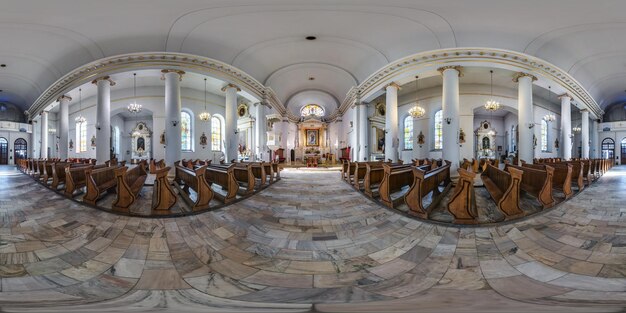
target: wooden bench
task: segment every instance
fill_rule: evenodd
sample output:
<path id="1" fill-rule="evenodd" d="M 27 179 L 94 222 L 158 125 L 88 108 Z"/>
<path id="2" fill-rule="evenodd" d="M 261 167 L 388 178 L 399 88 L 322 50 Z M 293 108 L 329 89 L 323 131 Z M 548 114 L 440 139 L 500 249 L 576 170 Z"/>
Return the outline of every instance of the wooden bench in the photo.
<path id="1" fill-rule="evenodd" d="M 117 183 L 116 188 L 116 199 L 112 205 L 112 209 L 118 211 L 128 212 L 131 205 L 135 202 L 147 179 L 147 173 L 145 169 L 145 161 L 141 161 L 139 165 L 130 170 L 126 166 L 120 167 L 115 169 L 115 175 Z"/>
<path id="2" fill-rule="evenodd" d="M 381 202 L 385 205 L 391 208 L 395 207 L 399 201 L 403 201 L 403 197 L 392 198 L 392 194 L 402 189 L 403 187 L 412 185 L 414 179 L 414 175 L 412 169 L 415 167 L 411 164 L 395 164 L 385 163 L 382 165 L 383 171 L 383 177 L 378 189 Z"/>
<path id="3" fill-rule="evenodd" d="M 451 197 L 447 205 L 447 209 L 453 217 L 455 224 L 478 224 L 478 212 L 476 206 L 476 199 L 474 185 L 475 173 L 471 171 L 463 169 L 458 169 L 459 177 Z"/>
<path id="4" fill-rule="evenodd" d="M 496 204 L 498 208 L 504 215 L 506 220 L 514 219 L 524 216 L 525 212 L 519 207 L 519 200 L 520 188 L 523 172 L 514 168 L 510 168 L 509 171 L 503 171 L 489 164 L 480 176 L 486 189 Z"/>
<path id="5" fill-rule="evenodd" d="M 155 171 L 156 177 L 154 182 L 151 209 L 159 211 L 168 210 L 172 208 L 177 201 L 177 197 L 175 192 L 172 188 L 170 183 L 167 177 L 171 167 L 164 167 Z"/>
<path id="6" fill-rule="evenodd" d="M 182 197 L 191 207 L 192 211 L 208 209 L 210 202 L 213 198 L 214 194 L 206 180 L 205 176 L 206 166 L 200 167 L 194 170 L 183 166 L 182 167 L 179 161 L 175 161 L 175 178 L 174 180 L 175 184 L 179 189 Z M 196 199 L 195 201 L 191 199 L 190 189 L 196 193 Z"/>
<path id="7" fill-rule="evenodd" d="M 44 161 L 43 164 L 43 175 L 41 176 L 41 180 L 44 185 L 47 186 L 53 176 L 53 172 L 52 168 L 54 164 L 53 161 Z"/>
<path id="8" fill-rule="evenodd" d="M 426 171 L 416 167 L 411 167 L 413 176 L 412 182 L 411 186 L 404 196 L 404 201 L 409 208 L 409 214 L 425 219 L 429 218 L 429 214 L 432 208 L 436 207 L 441 199 L 440 195 L 444 195 L 451 186 L 450 171 L 451 162 L 445 160 L 445 165 Z M 432 193 L 433 201 L 425 208 L 422 203 L 424 197 Z M 439 189 L 440 186 L 444 188 L 443 193 Z"/>
<path id="9" fill-rule="evenodd" d="M 97 200 L 101 198 L 104 193 L 115 189 L 117 185 L 117 180 L 115 175 L 115 171 L 119 166 L 108 166 L 103 168 L 97 169 L 89 168 L 85 169 L 86 194 L 83 198 L 84 202 L 91 205 L 96 205 Z"/>
<path id="10" fill-rule="evenodd" d="M 235 177 L 235 164 L 231 164 L 227 166 L 223 165 L 209 165 L 206 170 L 205 176 L 208 184 L 212 186 L 214 184 L 219 186 L 227 192 L 224 196 L 220 193 L 216 192 L 215 193 L 214 197 L 226 204 L 230 203 L 236 200 L 236 196 L 239 189 L 239 185 Z"/>
<path id="11" fill-rule="evenodd" d="M 156 174 L 157 171 L 166 167 L 165 163 L 166 162 L 162 159 L 157 162 L 154 161 L 154 159 L 151 159 L 149 165 L 149 173 L 152 174 Z"/>
<path id="12" fill-rule="evenodd" d="M 544 170 L 527 167 L 522 167 L 506 163 L 505 170 L 512 168 L 514 168 L 523 172 L 522 180 L 520 188 L 527 193 L 535 197 L 541 205 L 543 209 L 552 207 L 555 203 L 552 192 L 554 169 L 553 167 L 546 165 Z"/>
<path id="13" fill-rule="evenodd" d="M 553 188 L 562 191 L 565 196 L 565 199 L 569 199 L 573 194 L 572 187 L 571 189 L 572 181 L 572 171 L 573 167 L 572 164 L 562 163 L 547 163 L 531 164 L 523 163 L 523 167 L 527 167 L 546 171 L 548 166 L 553 168 L 554 171 L 552 179 L 552 184 Z"/>
<path id="14" fill-rule="evenodd" d="M 269 183 L 267 184 L 272 184 L 274 180 L 274 176 L 272 163 L 270 162 L 261 162 L 262 165 L 264 169 L 264 173 L 267 178 L 266 177 L 266 181 Z"/>
<path id="15" fill-rule="evenodd" d="M 69 165 L 65 167 L 65 195 L 69 197 L 74 197 L 74 192 L 78 189 L 86 186 L 86 180 L 85 171 L 88 169 L 93 169 L 93 165 L 73 167 Z"/>
<path id="16" fill-rule="evenodd" d="M 280 173 L 281 169 L 279 166 L 279 160 L 277 160 L 271 163 L 271 164 L 273 172 L 275 176 L 275 180 L 281 179 L 280 178 Z"/>
<path id="17" fill-rule="evenodd" d="M 252 194 L 257 187 L 260 188 L 265 182 L 266 177 L 263 168 L 260 163 L 252 162 L 246 162 L 242 163 L 232 163 L 236 165 L 233 170 L 234 176 L 237 183 L 242 189 L 244 195 Z M 256 178 L 258 178 L 260 182 L 258 187 L 256 183 Z"/>
<path id="18" fill-rule="evenodd" d="M 378 189 L 383 179 L 384 175 L 383 162 L 373 162 L 365 164 L 366 169 L 364 179 L 364 192 L 368 197 L 374 198 L 375 196 L 374 192 Z"/>
<path id="19" fill-rule="evenodd" d="M 353 183 L 354 187 L 358 190 L 364 189 L 366 173 L 367 173 L 367 164 L 373 165 L 375 167 L 380 166 L 381 170 L 382 168 L 382 164 L 381 160 L 376 162 L 355 162 L 355 166 L 353 178 L 354 179 Z"/>
<path id="20" fill-rule="evenodd" d="M 342 162 L 341 173 L 341 177 L 343 180 L 347 180 L 347 178 L 349 171 L 349 166 L 350 162 L 347 160 L 343 159 Z"/>
<path id="21" fill-rule="evenodd" d="M 348 169 L 346 172 L 346 180 L 349 184 L 353 184 L 353 181 L 352 181 L 356 168 L 356 163 L 354 162 L 348 162 Z"/>

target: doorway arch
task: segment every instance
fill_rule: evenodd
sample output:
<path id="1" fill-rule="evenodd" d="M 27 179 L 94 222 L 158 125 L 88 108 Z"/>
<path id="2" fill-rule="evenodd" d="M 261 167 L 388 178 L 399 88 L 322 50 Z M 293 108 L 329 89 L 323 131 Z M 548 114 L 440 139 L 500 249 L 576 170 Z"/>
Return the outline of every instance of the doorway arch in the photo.
<path id="1" fill-rule="evenodd" d="M 601 155 L 603 159 L 614 159 L 615 157 L 615 141 L 611 138 L 606 138 L 602 140 L 601 149 Z"/>
<path id="2" fill-rule="evenodd" d="M 20 159 L 26 159 L 27 157 L 27 142 L 24 138 L 19 138 L 14 141 L 14 149 L 13 147 L 14 154 L 14 158 L 15 164 L 17 164 L 17 160 Z"/>
<path id="3" fill-rule="evenodd" d="M 8 164 L 8 141 L 6 138 L 2 137 L 0 137 L 0 165 L 4 165 Z"/>

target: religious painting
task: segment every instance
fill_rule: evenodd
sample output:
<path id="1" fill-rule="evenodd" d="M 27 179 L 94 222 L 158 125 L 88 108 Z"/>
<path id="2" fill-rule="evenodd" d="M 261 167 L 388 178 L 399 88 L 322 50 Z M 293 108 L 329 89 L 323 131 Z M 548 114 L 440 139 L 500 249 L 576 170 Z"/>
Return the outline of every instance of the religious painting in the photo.
<path id="1" fill-rule="evenodd" d="M 240 129 L 238 132 L 238 150 L 242 155 L 248 148 L 248 129 Z"/>
<path id="2" fill-rule="evenodd" d="M 376 138 L 377 148 L 377 152 L 384 152 L 385 138 L 385 134 L 384 130 L 379 128 L 375 128 L 376 132 Z"/>
<path id="3" fill-rule="evenodd" d="M 145 151 L 145 139 L 143 137 L 139 137 L 138 136 L 136 145 L 137 147 L 137 151 Z"/>
<path id="4" fill-rule="evenodd" d="M 204 132 L 203 132 L 201 136 L 200 137 L 200 145 L 203 146 L 203 150 L 204 148 L 208 143 L 208 139 Z"/>
<path id="5" fill-rule="evenodd" d="M 319 129 L 306 129 L 306 145 L 309 146 L 319 146 Z"/>
<path id="6" fill-rule="evenodd" d="M 377 103 L 375 109 L 376 107 L 376 114 L 379 116 L 385 116 L 386 110 L 385 104 L 381 103 Z"/>
<path id="7" fill-rule="evenodd" d="M 248 115 L 248 107 L 247 105 L 242 103 L 242 104 L 239 105 L 237 109 L 238 111 L 238 117 L 244 117 Z"/>
<path id="8" fill-rule="evenodd" d="M 482 146 L 483 150 L 487 150 L 490 149 L 490 139 L 487 137 L 483 137 L 482 142 Z"/>

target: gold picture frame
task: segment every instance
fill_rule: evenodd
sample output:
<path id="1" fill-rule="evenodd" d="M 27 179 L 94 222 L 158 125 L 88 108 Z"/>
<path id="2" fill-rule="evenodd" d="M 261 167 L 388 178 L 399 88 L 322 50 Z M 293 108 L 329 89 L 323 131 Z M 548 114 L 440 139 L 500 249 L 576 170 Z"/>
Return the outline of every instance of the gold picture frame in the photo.
<path id="1" fill-rule="evenodd" d="M 319 146 L 319 129 L 306 129 L 305 131 L 306 139 L 305 137 L 306 142 L 306 146 Z"/>

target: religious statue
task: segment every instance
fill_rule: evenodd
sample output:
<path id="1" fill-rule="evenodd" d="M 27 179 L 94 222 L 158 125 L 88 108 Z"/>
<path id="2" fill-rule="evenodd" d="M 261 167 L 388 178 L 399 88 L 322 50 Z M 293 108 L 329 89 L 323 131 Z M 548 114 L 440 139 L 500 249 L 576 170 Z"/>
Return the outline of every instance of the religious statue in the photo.
<path id="1" fill-rule="evenodd" d="M 559 142 L 558 138 L 557 138 L 554 143 L 555 148 L 558 149 L 559 149 Z"/>
<path id="2" fill-rule="evenodd" d="M 160 144 L 164 144 L 166 143 L 165 136 L 165 131 L 163 131 L 160 137 Z"/>
<path id="3" fill-rule="evenodd" d="M 74 144 L 72 139 L 70 139 L 69 142 L 69 149 L 73 149 L 74 148 Z"/>
<path id="4" fill-rule="evenodd" d="M 459 143 L 461 144 L 466 142 L 465 138 L 465 134 L 462 128 L 461 127 L 459 134 Z"/>
<path id="5" fill-rule="evenodd" d="M 423 145 L 425 142 L 425 137 L 422 132 L 421 130 L 418 136 L 418 143 L 419 145 Z"/>
<path id="6" fill-rule="evenodd" d="M 207 145 L 207 141 L 208 141 L 207 137 L 204 132 L 203 132 L 201 136 L 200 137 L 200 145 L 203 146 L 203 148 L 204 150 L 204 145 L 205 146 Z"/>
<path id="7" fill-rule="evenodd" d="M 92 147 L 96 147 L 96 138 L 94 134 L 91 139 L 91 145 Z"/>
<path id="8" fill-rule="evenodd" d="M 533 133 L 533 142 L 535 148 L 537 145 L 537 139 L 535 135 Z"/>

